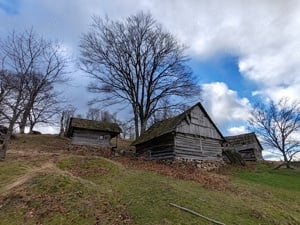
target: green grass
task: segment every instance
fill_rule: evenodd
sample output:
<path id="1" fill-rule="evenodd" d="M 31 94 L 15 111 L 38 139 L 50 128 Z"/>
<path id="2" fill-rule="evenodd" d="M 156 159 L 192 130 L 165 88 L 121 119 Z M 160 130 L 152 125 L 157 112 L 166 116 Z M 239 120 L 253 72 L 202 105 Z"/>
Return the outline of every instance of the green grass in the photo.
<path id="1" fill-rule="evenodd" d="M 31 167 L 29 163 L 25 162 L 17 162 L 19 161 L 14 162 L 10 162 L 8 163 L 4 161 L 0 161 L 0 194 L 2 189 L 2 188 L 8 184 L 9 183 L 13 182 L 14 180 L 22 175 L 26 174 L 26 173 Z"/>
<path id="2" fill-rule="evenodd" d="M 300 181 L 300 169 L 290 170 L 282 169 L 275 171 L 270 167 L 263 164 L 241 168 L 232 168 L 226 175 L 229 181 L 227 191 L 220 191 L 205 189 L 202 184 L 191 181 L 176 179 L 153 172 L 126 168 L 115 162 L 100 157 L 82 156 L 71 155 L 61 155 L 55 162 L 57 167 L 50 167 L 41 171 L 33 170 L 39 165 L 28 157 L 22 161 L 16 161 L 8 160 L 0 163 L 0 189 L 14 182 L 21 176 L 27 173 L 31 175 L 25 182 L 4 193 L 0 194 L 0 224 L 47 224 L 51 225 L 58 224 L 105 224 L 175 225 L 204 224 L 213 224 L 205 220 L 173 207 L 168 203 L 173 203 L 193 210 L 203 215 L 228 224 L 246 225 L 259 224 L 278 224 L 287 225 L 300 224 L 300 199 L 299 195 Z M 50 143 L 55 143 L 55 137 L 51 137 Z M 43 146 L 47 145 L 47 138 L 43 141 Z M 29 143 L 40 142 L 31 139 Z M 50 157 L 48 161 L 53 161 Z"/>
<path id="3" fill-rule="evenodd" d="M 68 176 L 52 173 L 42 173 L 37 176 L 25 184 L 24 188 L 19 188 L 13 193 L 6 197 L 3 203 L 5 207 L 0 212 L 1 224 L 19 224 L 23 223 L 28 224 L 91 224 L 95 223 L 97 214 L 101 212 L 102 208 L 101 202 L 106 200 L 102 195 L 94 186 L 86 185 L 79 181 L 75 180 Z"/>
<path id="4" fill-rule="evenodd" d="M 284 171 L 274 172 L 263 166 L 259 166 L 253 172 L 246 169 L 234 170 L 231 176 L 232 189 L 225 192 L 204 189 L 203 185 L 195 182 L 176 179 L 152 172 L 126 169 L 115 163 L 102 158 L 73 156 L 61 159 L 57 163 L 58 167 L 63 170 L 60 172 L 55 170 L 39 173 L 31 179 L 1 199 L 0 224 L 34 224 L 38 223 L 49 224 L 94 224 L 99 220 L 103 224 L 141 224 L 146 225 L 169 224 L 211 224 L 210 222 L 170 206 L 169 203 L 174 203 L 188 208 L 213 219 L 229 224 L 300 224 L 300 209 L 299 190 L 284 184 L 270 185 L 274 180 L 298 178 L 298 171 Z M 11 168 L 9 163 L 3 163 L 3 168 Z"/>
<path id="5" fill-rule="evenodd" d="M 269 192 L 264 192 L 258 187 L 249 187 L 242 185 L 241 186 L 237 180 L 234 184 L 236 189 L 232 192 L 219 192 L 202 188 L 200 184 L 194 182 L 188 181 L 177 180 L 150 172 L 133 171 L 117 183 L 117 188 L 122 193 L 124 201 L 130 203 L 129 212 L 138 224 L 211 224 L 211 223 L 170 206 L 169 203 L 174 203 L 190 209 L 209 217 L 223 222 L 227 224 L 298 224 L 300 220 L 298 213 L 300 209 L 299 205 L 300 203 L 299 199 L 290 205 L 289 201 L 285 203 L 281 196 L 276 194 L 277 190 L 265 189 Z M 286 196 L 295 198 L 294 192 L 289 192 Z M 289 212 L 285 211 L 288 209 L 292 210 Z"/>
<path id="6" fill-rule="evenodd" d="M 63 159 L 57 162 L 57 166 L 61 169 L 64 170 L 69 171 L 75 175 L 76 176 L 92 181 L 96 183 L 103 183 L 104 181 L 108 182 L 108 180 L 119 173 L 121 169 L 120 166 L 113 162 L 99 157 L 80 157 L 76 156 L 78 157 L 72 157 Z"/>
<path id="7" fill-rule="evenodd" d="M 255 166 L 255 170 L 247 171 L 249 170 L 237 170 L 235 174 L 235 176 L 243 180 L 259 184 L 267 185 L 273 187 L 280 188 L 286 190 L 299 191 L 300 193 L 300 169 L 296 168 L 297 169 L 287 169 L 283 168 L 279 170 L 275 170 L 271 167 L 267 165 L 263 164 L 262 164 Z"/>

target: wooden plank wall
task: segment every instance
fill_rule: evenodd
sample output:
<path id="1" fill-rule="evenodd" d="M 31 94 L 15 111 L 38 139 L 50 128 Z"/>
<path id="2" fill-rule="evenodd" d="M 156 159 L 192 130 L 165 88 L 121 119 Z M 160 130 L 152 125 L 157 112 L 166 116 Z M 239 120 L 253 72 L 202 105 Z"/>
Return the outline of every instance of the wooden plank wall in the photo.
<path id="1" fill-rule="evenodd" d="M 72 142 L 70 143 L 77 145 L 98 145 L 104 147 L 110 147 L 110 142 L 111 138 L 109 134 L 100 132 L 87 130 L 83 130 L 75 129 L 72 136 Z"/>
<path id="2" fill-rule="evenodd" d="M 173 132 L 154 139 L 146 143 L 136 146 L 137 152 L 143 152 L 147 151 L 149 154 L 149 158 L 154 159 L 174 158 L 175 157 L 192 159 L 205 160 L 222 160 L 222 146 L 223 138 L 216 129 L 209 119 L 203 112 L 200 107 L 194 107 L 192 111 L 183 119 Z"/>
<path id="3" fill-rule="evenodd" d="M 258 143 L 254 135 L 252 134 L 247 134 L 240 137 L 230 138 L 229 136 L 228 140 L 231 146 L 231 148 L 233 148 L 236 150 L 235 151 L 239 152 L 244 160 L 248 161 L 252 161 L 263 160 L 263 158 L 261 152 L 261 148 Z"/>
<path id="4" fill-rule="evenodd" d="M 214 139 L 222 139 L 222 138 L 216 129 L 210 121 L 201 110 L 199 107 L 195 107 L 190 113 L 191 114 L 186 116 L 188 117 L 180 123 L 176 128 L 176 132 L 181 133 L 183 133 L 197 135 Z"/>
<path id="5" fill-rule="evenodd" d="M 205 160 L 221 160 L 222 158 L 222 147 L 220 141 L 215 139 L 206 138 L 199 136 L 177 133 L 175 139 L 175 151 L 176 157 L 192 159 Z"/>
<path id="6" fill-rule="evenodd" d="M 174 139 L 173 134 L 170 133 L 157 138 L 151 141 L 136 146 L 136 150 L 138 154 L 141 154 L 146 153 L 148 158 L 151 159 L 172 159 L 175 157 L 174 150 Z"/>

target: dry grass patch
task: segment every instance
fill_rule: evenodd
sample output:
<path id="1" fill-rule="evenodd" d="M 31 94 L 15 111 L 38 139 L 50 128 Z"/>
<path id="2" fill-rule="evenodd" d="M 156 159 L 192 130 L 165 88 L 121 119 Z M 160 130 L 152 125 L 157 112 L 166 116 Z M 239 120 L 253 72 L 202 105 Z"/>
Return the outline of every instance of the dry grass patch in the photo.
<path id="1" fill-rule="evenodd" d="M 223 175 L 212 172 L 206 172 L 202 171 L 198 168 L 193 165 L 184 164 L 178 163 L 166 163 L 162 161 L 149 161 L 138 158 L 139 159 L 131 159 L 127 157 L 119 157 L 115 159 L 120 162 L 128 168 L 144 170 L 152 171 L 161 174 L 169 176 L 178 179 L 195 181 L 203 185 L 204 188 L 222 191 L 226 191 L 231 189 L 229 178 Z"/>

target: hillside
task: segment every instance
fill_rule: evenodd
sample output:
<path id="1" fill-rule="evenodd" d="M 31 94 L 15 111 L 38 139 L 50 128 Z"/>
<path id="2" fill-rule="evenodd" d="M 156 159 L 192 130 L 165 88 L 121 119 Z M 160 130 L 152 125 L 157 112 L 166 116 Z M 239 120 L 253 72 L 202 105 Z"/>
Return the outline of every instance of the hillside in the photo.
<path id="1" fill-rule="evenodd" d="M 169 205 L 173 203 L 188 208 L 205 216 L 226 224 L 300 224 L 300 169 L 272 171 L 272 165 L 267 164 L 257 165 L 249 165 L 244 168 L 226 166 L 217 172 L 202 172 L 197 169 L 186 166 L 170 165 L 165 163 L 149 162 L 122 157 L 106 158 L 99 156 L 97 152 L 83 148 L 69 149 L 69 140 L 49 135 L 35 136 L 25 135 L 17 138 L 10 146 L 6 160 L 0 163 L 0 224 L 150 224 L 214 224 L 206 220 Z"/>

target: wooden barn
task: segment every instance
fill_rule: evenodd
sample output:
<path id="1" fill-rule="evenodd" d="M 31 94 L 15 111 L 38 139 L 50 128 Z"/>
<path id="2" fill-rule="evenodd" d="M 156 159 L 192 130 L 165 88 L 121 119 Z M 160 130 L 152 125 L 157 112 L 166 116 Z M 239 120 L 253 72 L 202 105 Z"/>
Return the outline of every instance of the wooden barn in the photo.
<path id="1" fill-rule="evenodd" d="M 231 136 L 225 137 L 226 142 L 226 146 L 228 146 L 224 148 L 227 149 L 233 150 L 237 152 L 241 155 L 242 159 L 246 161 L 258 161 L 263 160 L 262 153 L 263 148 L 258 139 L 255 133 L 247 133 L 245 134 L 238 135 L 234 136 Z"/>
<path id="2" fill-rule="evenodd" d="M 150 159 L 169 159 L 180 158 L 202 160 L 222 160 L 222 145 L 224 141 L 224 138 L 201 104 L 200 102 L 181 114 L 175 117 L 156 123 L 135 140 L 133 144 L 136 148 L 136 154 L 145 154 Z"/>
<path id="3" fill-rule="evenodd" d="M 103 147 L 111 147 L 111 139 L 118 136 L 122 132 L 120 127 L 117 124 L 90 120 L 78 118 L 71 118 L 68 127 L 67 132 L 67 136 L 72 139 L 72 144 L 77 145 L 97 145 Z"/>

